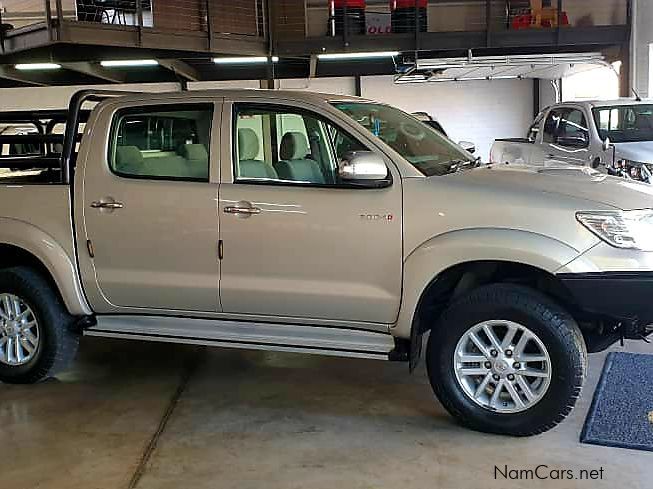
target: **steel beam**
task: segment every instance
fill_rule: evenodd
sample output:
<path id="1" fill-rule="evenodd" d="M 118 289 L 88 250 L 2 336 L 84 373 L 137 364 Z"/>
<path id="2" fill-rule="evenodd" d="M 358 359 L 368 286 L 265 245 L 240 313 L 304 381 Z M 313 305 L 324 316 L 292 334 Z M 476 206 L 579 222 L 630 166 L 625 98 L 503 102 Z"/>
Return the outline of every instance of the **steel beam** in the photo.
<path id="1" fill-rule="evenodd" d="M 39 82 L 29 78 L 25 77 L 24 73 L 16 69 L 12 66 L 8 66 L 0 66 L 0 78 L 30 85 L 37 86 L 47 86 L 47 83 Z"/>
<path id="2" fill-rule="evenodd" d="M 64 62 L 59 64 L 65 69 L 93 77 L 105 81 L 112 83 L 125 83 L 127 80 L 123 74 L 107 70 L 98 64 L 87 62 Z"/>
<path id="3" fill-rule="evenodd" d="M 160 66 L 172 72 L 176 75 L 190 82 L 195 82 L 202 81 L 202 76 L 199 71 L 187 63 L 180 60 L 158 59 Z"/>

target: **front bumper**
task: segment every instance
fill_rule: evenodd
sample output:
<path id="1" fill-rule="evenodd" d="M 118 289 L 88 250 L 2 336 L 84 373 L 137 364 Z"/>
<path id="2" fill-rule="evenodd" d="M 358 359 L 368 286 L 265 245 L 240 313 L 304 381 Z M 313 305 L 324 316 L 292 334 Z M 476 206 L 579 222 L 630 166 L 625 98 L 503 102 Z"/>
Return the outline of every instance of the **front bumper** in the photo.
<path id="1" fill-rule="evenodd" d="M 557 276 L 571 294 L 573 303 L 581 312 L 589 316 L 601 317 L 617 321 L 629 326 L 626 331 L 625 337 L 639 337 L 646 332 L 646 326 L 653 324 L 653 272 L 595 272 L 591 273 L 579 273 L 561 274 Z"/>
<path id="2" fill-rule="evenodd" d="M 636 166 L 625 163 L 623 163 L 621 167 L 608 166 L 607 169 L 609 175 L 645 183 L 649 184 L 653 184 L 653 175 L 648 167 Z"/>

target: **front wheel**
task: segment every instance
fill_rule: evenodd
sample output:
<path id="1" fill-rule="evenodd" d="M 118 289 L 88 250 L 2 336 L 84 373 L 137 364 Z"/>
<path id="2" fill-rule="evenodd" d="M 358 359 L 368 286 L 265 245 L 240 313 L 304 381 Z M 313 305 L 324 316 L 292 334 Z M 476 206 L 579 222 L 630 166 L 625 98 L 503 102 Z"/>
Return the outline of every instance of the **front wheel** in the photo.
<path id="1" fill-rule="evenodd" d="M 525 287 L 505 284 L 497 284 L 479 288 L 456 302 L 444 313 L 430 334 L 427 352 L 427 365 L 430 381 L 435 393 L 446 409 L 462 424 L 479 431 L 517 436 L 535 435 L 547 431 L 559 423 L 569 414 L 581 392 L 587 370 L 587 354 L 582 335 L 575 321 L 560 307 L 541 293 Z"/>

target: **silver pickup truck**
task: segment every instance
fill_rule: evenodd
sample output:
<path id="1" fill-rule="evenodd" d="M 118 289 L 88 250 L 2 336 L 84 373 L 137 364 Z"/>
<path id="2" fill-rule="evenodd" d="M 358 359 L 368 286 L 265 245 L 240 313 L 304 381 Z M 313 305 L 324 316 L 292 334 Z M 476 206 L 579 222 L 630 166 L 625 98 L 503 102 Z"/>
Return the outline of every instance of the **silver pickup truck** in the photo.
<path id="1" fill-rule="evenodd" d="M 425 354 L 428 374 L 436 395 L 454 417 L 472 429 L 521 436 L 542 433 L 563 420 L 573 408 L 586 377 L 587 353 L 601 351 L 623 338 L 646 338 L 653 322 L 653 188 L 584 169 L 548 169 L 514 165 L 478 167 L 474 157 L 411 116 L 389 106 L 357 98 L 306 93 L 240 90 L 159 94 L 77 93 L 67 111 L 30 113 L 33 125 L 61 129 L 1 137 L 0 144 L 36 144 L 43 151 L 0 157 L 0 303 L 0 381 L 11 383 L 33 383 L 64 370 L 74 358 L 81 335 L 400 361 L 414 369 L 421 355 L 423 334 L 430 332 Z M 0 122 L 19 120 L 29 114 L 0 112 Z"/>
<path id="2" fill-rule="evenodd" d="M 653 102 L 621 99 L 614 101 L 594 101 L 562 103 L 543 109 L 530 128 L 526 139 L 497 139 L 491 149 L 490 162 L 495 163 L 515 163 L 539 166 L 561 166 L 559 163 L 605 169 L 609 174 L 647 183 L 653 183 Z"/>

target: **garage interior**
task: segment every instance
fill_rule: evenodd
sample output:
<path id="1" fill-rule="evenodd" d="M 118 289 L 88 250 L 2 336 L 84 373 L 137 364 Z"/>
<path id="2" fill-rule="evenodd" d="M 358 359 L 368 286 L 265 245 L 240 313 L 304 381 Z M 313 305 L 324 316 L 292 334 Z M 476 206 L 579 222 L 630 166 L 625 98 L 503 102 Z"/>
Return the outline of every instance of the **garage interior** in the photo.
<path id="1" fill-rule="evenodd" d="M 653 472 L 647 452 L 587 445 L 578 442 L 607 354 L 614 351 L 651 354 L 648 343 L 629 341 L 590 357 L 588 380 L 574 412 L 562 425 L 537 437 L 513 438 L 477 433 L 459 426 L 434 399 L 423 363 L 408 377 L 406 364 L 270 352 L 258 352 L 83 337 L 79 355 L 70 371 L 34 386 L 0 384 L 0 437 L 3 441 L 0 488 L 132 489 L 165 488 L 383 488 L 562 487 L 649 488 Z M 481 160 L 488 161 L 493 143 L 498 138 L 523 137 L 540 111 L 557 102 L 589 99 L 648 98 L 653 88 L 653 3 L 648 0 L 445 0 L 413 1 L 408 14 L 400 16 L 389 1 L 337 2 L 326 0 L 0 0 L 0 111 L 27 111 L 66 108 L 73 94 L 85 88 L 140 92 L 171 92 L 237 88 L 308 91 L 357 96 L 389 104 L 410 113 L 425 112 L 439 121 L 452 141 L 472 141 Z M 511 480 L 497 476 L 497 468 L 532 468 L 545 465 L 553 469 L 605 469 L 600 480 Z"/>

